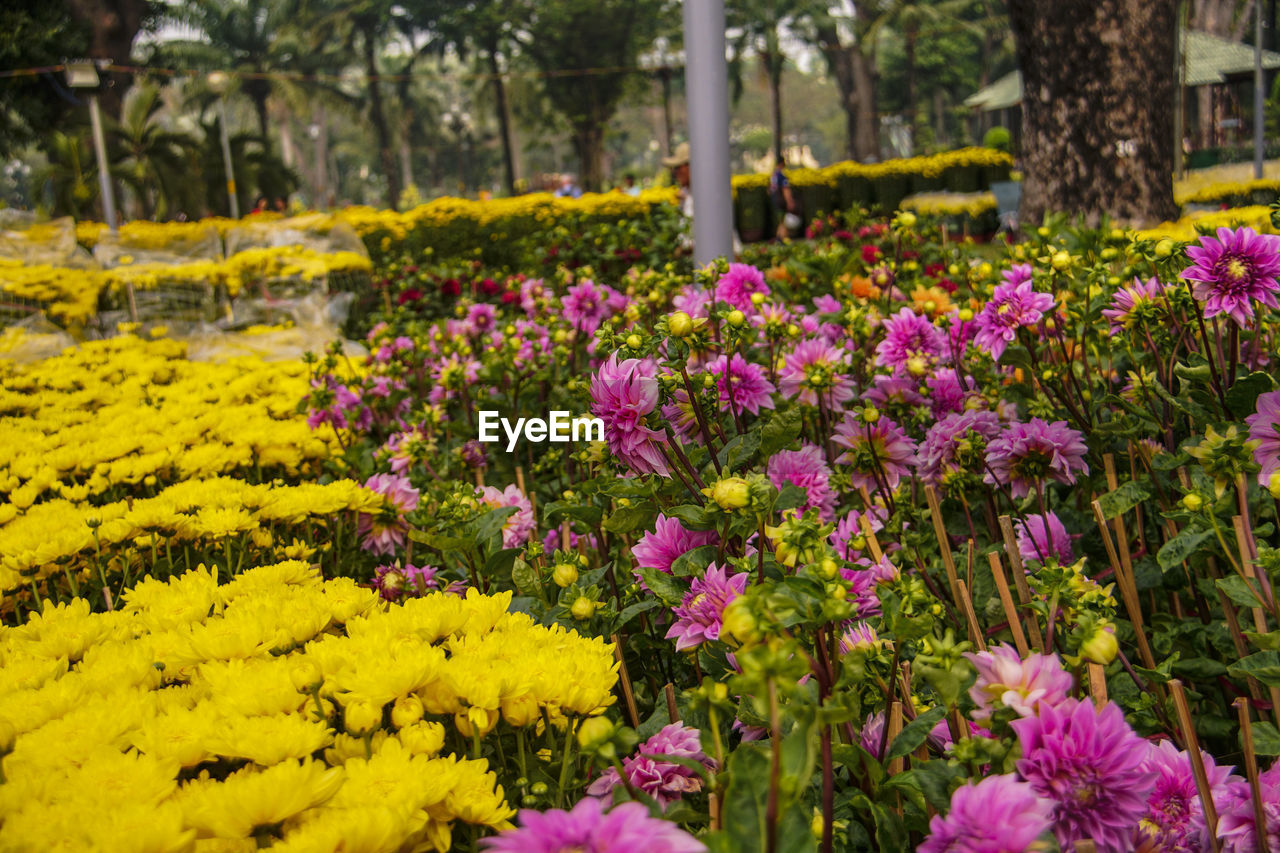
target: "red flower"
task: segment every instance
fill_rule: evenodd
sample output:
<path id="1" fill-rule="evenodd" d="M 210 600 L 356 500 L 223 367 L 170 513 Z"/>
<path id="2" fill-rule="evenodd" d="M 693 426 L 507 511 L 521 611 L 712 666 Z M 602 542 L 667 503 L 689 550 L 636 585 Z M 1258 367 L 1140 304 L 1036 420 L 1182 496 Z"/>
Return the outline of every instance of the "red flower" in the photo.
<path id="1" fill-rule="evenodd" d="M 451 278 L 444 281 L 441 286 L 441 292 L 447 296 L 458 296 L 461 291 L 461 286 L 459 281 L 455 278 Z"/>
<path id="2" fill-rule="evenodd" d="M 417 301 L 422 298 L 422 292 L 416 288 L 410 288 L 400 293 L 397 300 L 399 304 L 403 305 L 408 302 Z"/>
<path id="3" fill-rule="evenodd" d="M 881 254 L 880 250 L 877 246 L 869 244 L 864 244 L 861 249 L 862 258 L 864 263 L 869 265 L 876 262 Z"/>

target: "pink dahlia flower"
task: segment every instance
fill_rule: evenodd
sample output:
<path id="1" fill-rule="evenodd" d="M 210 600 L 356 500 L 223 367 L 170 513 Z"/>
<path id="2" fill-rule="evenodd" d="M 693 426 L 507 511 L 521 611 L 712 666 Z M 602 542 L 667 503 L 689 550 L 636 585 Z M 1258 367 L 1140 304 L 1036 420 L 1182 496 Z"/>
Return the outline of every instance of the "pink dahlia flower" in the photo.
<path id="1" fill-rule="evenodd" d="M 365 487 L 384 496 L 385 500 L 383 509 L 375 514 L 360 513 L 357 522 L 357 532 L 362 536 L 361 547 L 375 554 L 390 555 L 405 542 L 409 526 L 403 516 L 416 508 L 419 502 L 419 491 L 411 486 L 409 478 L 385 473 L 373 475 L 364 483 Z"/>
<path id="2" fill-rule="evenodd" d="M 1015 649 L 1005 644 L 992 645 L 988 651 L 965 654 L 977 671 L 977 680 L 968 693 L 978 708 L 971 714 L 975 720 L 987 719 L 1000 707 L 1009 707 L 1023 717 L 1034 716 L 1039 708 L 1058 704 L 1066 699 L 1073 685 L 1072 676 L 1064 670 L 1056 654 L 1045 655 L 1032 652 L 1024 662 Z"/>
<path id="3" fill-rule="evenodd" d="M 704 578 L 693 581 L 689 592 L 685 594 L 681 604 L 672 609 L 677 619 L 665 635 L 665 639 L 676 639 L 676 650 L 681 651 L 696 647 L 704 642 L 718 640 L 722 624 L 722 614 L 727 605 L 745 592 L 748 576 L 745 572 L 730 576 L 724 570 L 713 563 L 708 566 Z"/>
<path id="4" fill-rule="evenodd" d="M 873 490 L 878 487 L 877 479 L 882 477 L 886 488 L 894 491 L 903 477 L 910 476 L 915 459 L 916 445 L 890 418 L 882 417 L 872 424 L 866 423 L 857 411 L 847 411 L 841 423 L 836 426 L 833 442 L 847 449 L 836 461 L 851 468 L 851 484 L 854 489 L 861 487 Z"/>
<path id="5" fill-rule="evenodd" d="M 732 263 L 727 271 L 715 284 L 715 300 L 728 303 L 739 310 L 748 311 L 754 308 L 751 299 L 752 294 L 759 292 L 767 296 L 771 292 L 760 270 L 748 264 Z"/>
<path id="6" fill-rule="evenodd" d="M 1250 787 L 1243 779 L 1233 782 L 1219 810 L 1218 832 L 1223 844 L 1223 853 L 1255 853 L 1259 848 L 1257 836 L 1258 831 Z M 1269 850 L 1280 851 L 1280 761 L 1275 761 L 1270 769 L 1260 774 L 1259 783 L 1265 821 L 1264 830 Z"/>
<path id="7" fill-rule="evenodd" d="M 1020 519 L 1015 522 L 1015 531 L 1019 552 L 1023 560 L 1043 563 L 1054 557 L 1060 564 L 1070 565 L 1074 560 L 1070 536 L 1056 513 L 1049 512 L 1047 516 L 1038 514 L 1028 516 L 1025 523 Z"/>
<path id="8" fill-rule="evenodd" d="M 977 473 L 981 471 L 988 442 L 1000 433 L 999 417 L 994 413 L 986 410 L 971 410 L 962 413 L 945 415 L 928 429 L 921 449 L 919 474 L 922 479 L 937 485 L 960 473 Z"/>
<path id="9" fill-rule="evenodd" d="M 1079 840 L 1092 838 L 1099 853 L 1129 853 L 1140 820 L 1146 815 L 1148 798 L 1157 776 L 1146 769 L 1147 743 L 1129 727 L 1120 708 L 1112 702 L 1098 711 L 1090 700 L 1066 699 L 1054 706 L 1042 701 L 1036 715 L 1011 722 L 1022 748 L 1022 758 L 1015 763 L 1018 774 L 1041 796 L 1053 801 L 1054 830 L 1062 849 L 1069 849 Z"/>
<path id="10" fill-rule="evenodd" d="M 606 812 L 606 803 L 600 799 L 585 797 L 570 811 L 554 809 L 543 812 L 526 808 L 519 812 L 520 826 L 479 842 L 488 853 L 704 853 L 706 846 L 670 821 L 652 817 L 645 806 L 636 802 L 623 803 Z"/>
<path id="11" fill-rule="evenodd" d="M 1205 319 L 1225 313 L 1241 325 L 1254 317 L 1253 301 L 1274 309 L 1278 307 L 1276 295 L 1280 290 L 1280 237 L 1259 234 L 1247 226 L 1234 230 L 1220 226 L 1216 238 L 1205 235 L 1200 238 L 1200 245 L 1187 247 L 1187 255 L 1194 263 L 1180 273 L 1181 278 L 1193 282 L 1192 294 L 1203 303 Z"/>
<path id="12" fill-rule="evenodd" d="M 491 486 L 483 486 L 479 494 L 481 502 L 492 508 L 514 507 L 518 510 L 506 519 L 503 526 L 503 548 L 519 547 L 527 542 L 535 526 L 532 503 L 520 490 L 517 485 L 511 484 L 501 491 Z"/>
<path id="13" fill-rule="evenodd" d="M 697 761 L 710 768 L 715 763 L 702 752 L 699 730 L 677 722 L 668 725 L 638 747 L 635 755 L 622 760 L 623 768 L 632 786 L 652 797 L 664 808 L 687 793 L 694 793 L 702 789 L 702 777 L 691 768 L 682 764 L 662 761 L 658 756 L 670 756 Z M 608 796 L 622 781 L 615 767 L 610 767 L 587 788 L 588 796 Z"/>
<path id="14" fill-rule="evenodd" d="M 735 353 L 728 362 L 728 368 L 726 372 L 726 358 L 722 355 L 706 364 L 705 371 L 715 379 L 719 393 L 719 400 L 731 410 L 741 414 L 744 410 L 756 416 L 763 409 L 774 409 L 775 405 L 772 396 L 776 388 L 767 378 L 762 367 L 743 358 L 741 354 Z"/>
<path id="15" fill-rule="evenodd" d="M 645 425 L 645 419 L 657 406 L 659 395 L 655 364 L 651 360 L 629 359 L 619 362 L 615 352 L 591 379 L 590 390 L 593 401 L 592 412 L 604 421 L 606 439 L 612 452 L 625 464 L 637 473 L 656 473 L 666 478 L 671 475 L 662 449 L 666 442 L 665 435 Z"/>
<path id="16" fill-rule="evenodd" d="M 1043 313 L 1052 309 L 1055 303 L 1052 295 L 1034 292 L 1030 265 L 1017 265 L 1004 273 L 1005 282 L 996 287 L 992 297 L 974 321 L 976 327 L 975 344 L 989 352 L 994 360 L 998 361 L 1009 343 L 1015 340 L 1018 328 L 1033 326 L 1041 320 Z"/>
<path id="17" fill-rule="evenodd" d="M 946 816 L 934 816 L 930 823 L 930 835 L 918 849 L 918 853 L 1017 853 L 1046 848 L 1037 844 L 1037 839 L 1050 827 L 1052 819 L 1052 802 L 1038 795 L 1032 786 L 1019 780 L 1012 774 L 989 776 L 976 784 L 964 784 L 953 793 L 950 808 Z"/>
<path id="18" fill-rule="evenodd" d="M 632 548 L 632 553 L 637 568 L 649 568 L 671 574 L 673 563 L 685 553 L 701 546 L 713 543 L 718 539 L 714 531 L 693 531 L 684 527 L 679 520 L 659 513 L 653 530 L 644 533 Z"/>
<path id="19" fill-rule="evenodd" d="M 820 339 L 811 338 L 799 342 L 792 351 L 785 356 L 785 363 L 778 373 L 782 393 L 789 398 L 796 398 L 808 405 L 818 405 L 818 395 L 813 388 L 821 386 L 824 406 L 833 411 L 837 406 L 852 399 L 854 395 L 853 383 L 848 374 L 849 368 L 846 352 Z"/>
<path id="20" fill-rule="evenodd" d="M 1257 480 L 1264 488 L 1269 487 L 1271 480 L 1280 470 L 1280 390 L 1261 394 L 1257 399 L 1256 412 L 1245 419 L 1248 426 L 1250 440 L 1257 442 L 1253 451 L 1254 459 L 1261 467 Z"/>
<path id="21" fill-rule="evenodd" d="M 1110 307 L 1102 311 L 1102 316 L 1110 321 L 1109 331 L 1113 336 L 1132 328 L 1134 324 L 1151 314 L 1151 310 L 1157 302 L 1163 300 L 1166 287 L 1154 276 L 1145 283 L 1135 278 L 1132 285 L 1121 287 L 1114 293 Z"/>
<path id="22" fill-rule="evenodd" d="M 561 301 L 564 316 L 577 330 L 593 336 L 608 312 L 607 301 L 609 295 L 588 278 L 570 287 Z"/>
<path id="23" fill-rule="evenodd" d="M 935 359 L 942 351 L 944 341 L 941 333 L 928 318 L 918 314 L 904 306 L 899 312 L 883 321 L 882 327 L 886 335 L 876 348 L 876 365 L 892 368 L 896 371 L 905 371 L 911 358 L 922 358 L 929 362 Z"/>
<path id="24" fill-rule="evenodd" d="M 774 487 L 780 490 L 790 483 L 806 491 L 806 501 L 799 511 L 816 507 L 823 522 L 830 521 L 835 509 L 836 496 L 830 487 L 831 469 L 827 464 L 822 452 L 816 445 L 806 443 L 798 450 L 782 450 L 772 455 L 767 466 L 767 476 Z"/>
<path id="25" fill-rule="evenodd" d="M 1167 740 L 1150 747 L 1144 768 L 1156 774 L 1156 781 L 1147 802 L 1147 811 L 1140 828 L 1136 846 L 1168 853 L 1198 853 L 1212 848 L 1188 752 L 1179 749 Z M 1232 767 L 1219 767 L 1209 753 L 1202 751 L 1201 755 L 1216 809 L 1221 815 L 1231 806 Z"/>
<path id="26" fill-rule="evenodd" d="M 1049 479 L 1068 484 L 1075 484 L 1077 472 L 1088 474 L 1089 470 L 1085 457 L 1087 450 L 1081 433 L 1067 426 L 1065 421 L 1048 422 L 1033 417 L 1029 422 L 1009 424 L 1002 433 L 988 444 L 986 462 L 989 470 L 983 479 L 990 484 L 1009 485 L 1014 497 L 1024 497 L 1036 486 Z"/>

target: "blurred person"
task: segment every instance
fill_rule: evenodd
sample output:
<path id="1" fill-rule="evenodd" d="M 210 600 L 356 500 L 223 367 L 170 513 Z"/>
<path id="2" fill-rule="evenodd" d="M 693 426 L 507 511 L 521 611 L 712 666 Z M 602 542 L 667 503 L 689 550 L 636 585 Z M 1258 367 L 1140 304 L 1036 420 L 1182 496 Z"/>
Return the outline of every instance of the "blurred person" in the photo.
<path id="1" fill-rule="evenodd" d="M 580 198 L 582 195 L 582 189 L 576 184 L 572 175 L 567 173 L 561 176 L 560 183 L 554 194 L 556 198 Z"/>
<path id="2" fill-rule="evenodd" d="M 785 173 L 786 163 L 785 158 L 779 155 L 769 181 L 769 195 L 778 223 L 776 234 L 778 241 L 787 239 L 802 226 L 793 189 Z"/>
<path id="3" fill-rule="evenodd" d="M 629 172 L 624 175 L 624 186 L 621 190 L 626 194 L 634 197 L 640 195 L 641 189 L 637 183 L 636 177 L 634 173 Z"/>

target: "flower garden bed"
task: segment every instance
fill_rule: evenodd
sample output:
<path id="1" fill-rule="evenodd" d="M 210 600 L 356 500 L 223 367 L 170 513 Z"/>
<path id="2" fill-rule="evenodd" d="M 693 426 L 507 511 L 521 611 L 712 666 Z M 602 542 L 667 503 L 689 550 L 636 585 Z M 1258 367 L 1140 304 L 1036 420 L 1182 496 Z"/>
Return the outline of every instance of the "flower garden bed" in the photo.
<path id="1" fill-rule="evenodd" d="M 679 222 L 662 217 L 549 223 L 521 238 L 517 266 L 435 256 L 408 242 L 373 254 L 372 287 L 356 285 L 363 356 L 338 343 L 303 359 L 197 361 L 162 329 L 82 344 L 50 358 L 0 364 L 0 849 L 658 851 L 1211 850 L 1249 851 L 1280 834 L 1280 613 L 1273 590 L 1280 577 L 1280 397 L 1274 370 L 1280 240 L 1229 225 L 1211 236 L 1086 231 L 1051 222 L 1010 247 L 947 239 L 924 212 L 883 220 L 836 214 L 813 223 L 810 240 L 748 247 L 740 261 L 694 271 L 676 252 Z M 481 443 L 481 411 L 516 421 L 561 412 L 601 419 L 604 441 Z"/>

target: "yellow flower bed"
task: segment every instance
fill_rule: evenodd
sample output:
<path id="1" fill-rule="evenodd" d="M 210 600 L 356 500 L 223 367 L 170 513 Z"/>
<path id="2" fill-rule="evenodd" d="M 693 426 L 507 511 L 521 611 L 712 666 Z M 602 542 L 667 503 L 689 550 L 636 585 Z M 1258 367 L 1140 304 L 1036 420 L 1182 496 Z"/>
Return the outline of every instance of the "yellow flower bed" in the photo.
<path id="1" fill-rule="evenodd" d="M 997 202 L 994 195 L 988 191 L 984 193 L 932 193 L 910 196 L 903 200 L 901 207 L 921 214 L 940 217 L 965 216 L 976 219 L 989 212 L 996 210 Z"/>
<path id="2" fill-rule="evenodd" d="M 220 237 L 224 237 L 229 230 L 239 225 L 242 221 L 223 217 L 212 217 L 196 221 L 158 223 L 145 220 L 126 222 L 118 230 L 121 245 L 140 250 L 163 251 L 176 242 L 199 239 L 209 227 L 215 228 Z M 102 234 L 108 230 L 105 223 L 89 221 L 78 221 L 76 225 L 77 242 L 91 249 L 101 240 Z"/>
<path id="3" fill-rule="evenodd" d="M 466 599 L 440 593 L 390 606 L 347 578 L 325 581 L 303 561 L 253 568 L 223 585 L 203 567 L 165 582 L 147 579 L 126 593 L 121 609 L 95 615 L 83 599 L 46 609 L 20 628 L 0 628 L 0 742 L 5 782 L 0 787 L 0 850 L 93 849 L 119 851 L 249 850 L 273 842 L 278 850 L 450 850 L 457 822 L 501 830 L 514 814 L 486 761 L 450 754 L 446 742 L 464 743 L 453 731 L 480 734 L 473 726 L 526 725 L 600 713 L 611 703 L 616 674 L 611 645 L 507 612 L 511 593 L 486 598 L 471 589 Z"/>
<path id="4" fill-rule="evenodd" d="M 295 246 L 249 249 L 238 253 L 223 261 L 199 261 L 183 264 L 146 263 L 117 267 L 104 273 L 107 286 L 118 293 L 131 284 L 137 290 L 151 290 L 163 285 L 188 285 L 205 284 L 225 286 L 230 296 L 236 297 L 247 283 L 275 278 L 295 278 L 313 282 L 330 274 L 358 271 L 371 272 L 372 265 L 368 258 L 353 252 L 323 253 Z"/>
<path id="5" fill-rule="evenodd" d="M 57 495 L 77 502 L 102 495 L 115 486 L 162 486 L 177 480 L 256 470 L 293 477 L 314 475 L 320 463 L 341 451 L 333 431 L 312 432 L 295 407 L 309 391 L 306 366 L 295 361 L 269 362 L 246 357 L 219 364 L 186 361 L 186 345 L 172 340 L 145 341 L 128 335 L 82 345 L 54 358 L 22 365 L 0 360 L 0 503 L 0 525 L 44 497 Z"/>
<path id="6" fill-rule="evenodd" d="M 1168 238 L 1181 241 L 1194 241 L 1201 233 L 1214 231 L 1219 227 L 1229 227 L 1248 226 L 1261 233 L 1278 233 L 1271 223 L 1270 210 L 1267 206 L 1256 205 L 1223 211 L 1202 211 L 1191 213 L 1174 222 L 1167 222 L 1153 228 L 1134 232 L 1135 239 L 1158 239 Z"/>
<path id="7" fill-rule="evenodd" d="M 841 177 L 860 177 L 872 180 L 885 177 L 921 175 L 935 178 L 952 168 L 1012 165 L 1012 158 L 1007 154 L 990 148 L 970 147 L 926 156 L 892 159 L 872 164 L 842 161 L 820 169 L 795 169 L 787 171 L 788 178 L 796 186 L 835 184 Z M 769 175 L 736 175 L 733 180 L 734 189 L 768 187 Z"/>
<path id="8" fill-rule="evenodd" d="M 65 268 L 45 264 L 25 265 L 21 261 L 0 259 L 0 303 L 8 298 L 17 300 L 21 304 L 33 303 L 33 307 L 42 307 L 50 317 L 66 325 L 82 325 L 96 313 L 99 294 L 105 283 L 102 273 L 94 270 Z"/>

